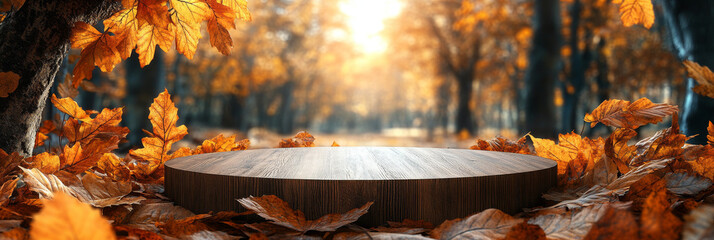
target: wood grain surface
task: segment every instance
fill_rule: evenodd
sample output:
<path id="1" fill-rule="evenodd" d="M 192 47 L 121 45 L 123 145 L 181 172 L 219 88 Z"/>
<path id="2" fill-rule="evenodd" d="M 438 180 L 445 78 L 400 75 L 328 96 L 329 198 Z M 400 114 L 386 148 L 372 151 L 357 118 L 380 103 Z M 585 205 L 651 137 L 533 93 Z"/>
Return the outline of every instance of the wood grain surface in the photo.
<path id="1" fill-rule="evenodd" d="M 381 225 L 389 221 L 400 221 L 406 218 L 427 220 L 437 224 L 447 219 L 464 217 L 488 208 L 498 208 L 509 213 L 520 212 L 522 208 L 540 205 L 540 195 L 556 184 L 557 165 L 554 161 L 530 155 L 458 149 L 384 147 L 317 147 L 306 148 L 263 149 L 205 154 L 179 158 L 166 162 L 165 179 L 166 194 L 178 204 L 198 213 L 226 210 L 244 211 L 235 199 L 251 196 L 276 195 L 286 201 L 295 209 L 303 211 L 308 219 L 313 219 L 329 213 L 344 212 L 360 206 L 369 201 L 375 202 L 369 212 L 357 222 L 365 226 Z"/>

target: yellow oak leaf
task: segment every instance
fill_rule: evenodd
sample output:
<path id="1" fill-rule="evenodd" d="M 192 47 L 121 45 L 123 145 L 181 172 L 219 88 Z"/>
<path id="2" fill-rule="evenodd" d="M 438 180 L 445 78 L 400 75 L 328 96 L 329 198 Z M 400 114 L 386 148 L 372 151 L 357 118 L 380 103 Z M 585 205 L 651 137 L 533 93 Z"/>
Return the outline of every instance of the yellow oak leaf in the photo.
<path id="1" fill-rule="evenodd" d="M 152 60 L 154 56 L 156 47 L 154 46 L 158 45 L 166 52 L 170 51 L 174 37 L 174 25 L 169 23 L 168 28 L 163 28 L 155 25 L 147 24 L 143 24 L 140 28 L 138 34 L 138 40 L 136 46 L 136 51 L 139 56 L 140 66 L 143 67 L 149 64 Z"/>
<path id="2" fill-rule="evenodd" d="M 251 14 L 248 9 L 247 4 L 248 4 L 246 0 L 218 0 L 218 4 L 219 3 L 228 7 L 234 11 L 237 15 L 238 19 L 245 21 L 252 21 L 252 17 Z"/>
<path id="3" fill-rule="evenodd" d="M 56 193 L 53 199 L 45 201 L 42 210 L 33 216 L 33 220 L 30 227 L 30 236 L 34 239 L 70 240 L 117 239 L 108 220 L 102 217 L 100 211 L 91 207 L 64 193 Z"/>
<path id="4" fill-rule="evenodd" d="M 652 2 L 651 0 L 622 0 L 619 10 L 621 15 L 621 19 L 624 26 L 628 27 L 637 24 L 643 24 L 643 26 L 649 29 L 654 23 L 655 17 Z"/>
<path id="5" fill-rule="evenodd" d="M 64 98 L 58 99 L 54 93 L 51 97 L 51 101 L 56 108 L 64 113 L 69 115 L 69 116 L 78 120 L 85 121 L 91 121 L 92 119 L 90 115 L 76 103 L 73 99 L 69 98 Z"/>
<path id="6" fill-rule="evenodd" d="M 70 40 L 72 43 L 72 47 L 82 49 L 79 60 L 75 66 L 73 72 L 73 87 L 78 87 L 83 79 L 90 79 L 95 65 L 99 67 L 104 72 L 108 72 L 112 71 L 115 65 L 121 62 L 121 57 L 116 48 L 118 42 L 115 36 L 110 35 L 108 31 L 101 33 L 89 24 L 82 22 L 77 22 L 73 28 Z"/>

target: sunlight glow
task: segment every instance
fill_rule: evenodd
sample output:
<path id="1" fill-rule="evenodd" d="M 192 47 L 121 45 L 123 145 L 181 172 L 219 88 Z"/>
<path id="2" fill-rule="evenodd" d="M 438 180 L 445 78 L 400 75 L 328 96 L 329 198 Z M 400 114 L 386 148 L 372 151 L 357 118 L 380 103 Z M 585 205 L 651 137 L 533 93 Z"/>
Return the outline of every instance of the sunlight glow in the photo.
<path id="1" fill-rule="evenodd" d="M 402 9 L 401 3 L 397 0 L 346 0 L 340 4 L 340 9 L 347 17 L 347 25 L 349 26 L 354 43 L 365 53 L 379 53 L 384 51 L 387 45 L 383 38 L 379 34 L 384 28 L 383 20 L 396 16 Z"/>

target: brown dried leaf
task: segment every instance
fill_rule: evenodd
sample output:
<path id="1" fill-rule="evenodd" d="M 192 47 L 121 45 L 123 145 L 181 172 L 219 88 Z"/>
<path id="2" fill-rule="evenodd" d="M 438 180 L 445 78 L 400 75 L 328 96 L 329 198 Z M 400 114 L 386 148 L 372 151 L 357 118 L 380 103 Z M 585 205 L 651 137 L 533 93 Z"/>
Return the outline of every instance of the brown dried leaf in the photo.
<path id="1" fill-rule="evenodd" d="M 311 230 L 327 232 L 334 231 L 338 228 L 353 222 L 366 213 L 373 202 L 369 202 L 361 207 L 353 209 L 343 214 L 331 214 L 323 216 L 316 220 L 306 220 L 303 212 L 291 209 L 287 203 L 276 196 L 272 195 L 265 195 L 261 197 L 252 197 L 238 199 L 238 202 L 244 207 L 254 212 L 264 218 L 273 222 L 274 224 L 290 228 L 303 233 Z"/>
<path id="2" fill-rule="evenodd" d="M 638 239 L 639 235 L 638 234 L 639 226 L 633 214 L 629 210 L 625 210 L 612 207 L 607 207 L 603 215 L 599 219 L 599 220 L 592 225 L 592 227 L 584 239 L 586 240 L 607 239 Z"/>
<path id="3" fill-rule="evenodd" d="M 446 221 L 432 231 L 429 235 L 433 238 L 442 239 L 491 239 L 504 238 L 512 226 L 516 225 L 524 220 L 515 218 L 497 209 L 492 208 L 470 216 L 467 219 Z"/>
<path id="4" fill-rule="evenodd" d="M 546 235 L 544 231 L 540 226 L 527 223 L 526 220 L 522 222 L 513 226 L 505 236 L 504 240 L 547 240 Z"/>
<path id="5" fill-rule="evenodd" d="M 606 140 L 604 150 L 609 159 L 613 161 L 617 167 L 619 172 L 624 174 L 630 170 L 629 163 L 634 156 L 635 146 L 630 146 L 626 143 L 638 134 L 632 129 L 623 128 L 619 128 L 612 133 Z"/>
<path id="6" fill-rule="evenodd" d="M 710 239 L 714 238 L 714 206 L 710 205 L 703 205 L 691 211 L 688 215 L 684 217 L 686 221 L 684 225 L 684 229 L 682 235 L 682 239 L 688 240 L 701 239 Z"/>
<path id="7" fill-rule="evenodd" d="M 590 230 L 593 224 L 599 220 L 605 213 L 607 208 L 612 207 L 610 204 L 598 204 L 583 208 L 577 211 L 570 211 L 564 214 L 555 213 L 551 213 L 540 215 L 528 220 L 529 224 L 539 225 L 544 231 L 549 239 L 582 239 Z"/>
<path id="8" fill-rule="evenodd" d="M 655 104 L 645 97 L 631 103 L 624 100 L 606 100 L 590 113 L 586 114 L 584 121 L 591 123 L 592 128 L 599 122 L 608 126 L 612 126 L 620 128 L 626 128 L 635 129 L 643 125 L 651 123 L 658 123 L 665 117 L 676 113 L 678 110 L 677 106 L 666 104 Z"/>
<path id="9" fill-rule="evenodd" d="M 667 189 L 671 192 L 675 194 L 682 195 L 689 195 L 691 196 L 696 195 L 712 186 L 712 181 L 707 178 L 681 171 L 675 172 L 669 172 L 665 174 L 664 178 L 666 182 Z"/>
<path id="10" fill-rule="evenodd" d="M 476 144 L 471 146 L 470 149 L 475 150 L 497 151 L 502 152 L 508 152 L 524 154 L 532 154 L 531 150 L 526 143 L 526 136 L 524 136 L 517 141 L 513 141 L 503 138 L 499 137 L 486 141 L 479 139 L 476 140 Z"/>
<path id="11" fill-rule="evenodd" d="M 682 221 L 671 212 L 666 190 L 659 190 L 661 191 L 652 192 L 645 201 L 641 217 L 641 229 L 640 234 L 643 239 L 679 239 L 682 228 Z"/>

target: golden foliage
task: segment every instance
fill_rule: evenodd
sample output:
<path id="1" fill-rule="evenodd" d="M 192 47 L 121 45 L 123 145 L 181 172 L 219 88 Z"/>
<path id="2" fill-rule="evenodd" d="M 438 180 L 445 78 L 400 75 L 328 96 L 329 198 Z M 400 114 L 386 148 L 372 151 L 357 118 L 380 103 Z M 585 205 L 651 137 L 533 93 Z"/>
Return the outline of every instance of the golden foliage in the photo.
<path id="1" fill-rule="evenodd" d="M 123 9 L 113 15 L 104 21 L 104 31 L 100 32 L 92 26 L 82 22 L 75 23 L 71 37 L 72 47 L 82 49 L 80 58 L 75 67 L 73 73 L 73 86 L 77 88 L 83 79 L 90 79 L 95 65 L 105 72 L 112 71 L 113 67 L 124 59 L 128 58 L 134 48 L 138 54 L 141 67 L 148 65 L 153 59 L 156 44 L 165 51 L 169 51 L 173 42 L 176 42 L 176 50 L 191 60 L 196 50 L 198 41 L 201 37 L 200 27 L 202 22 L 206 21 L 212 45 L 216 47 L 221 53 L 228 55 L 232 46 L 232 40 L 227 30 L 235 28 L 233 21 L 237 19 L 248 21 L 252 19 L 246 2 L 242 0 L 227 0 L 223 1 L 207 0 L 122 0 Z"/>
<path id="2" fill-rule="evenodd" d="M 30 233 L 32 239 L 72 240 L 117 239 L 110 224 L 106 219 L 102 217 L 100 211 L 80 202 L 76 199 L 66 194 L 59 193 L 54 195 L 53 199 L 44 202 L 44 206 L 40 212 L 33 216 Z"/>

